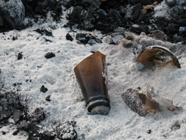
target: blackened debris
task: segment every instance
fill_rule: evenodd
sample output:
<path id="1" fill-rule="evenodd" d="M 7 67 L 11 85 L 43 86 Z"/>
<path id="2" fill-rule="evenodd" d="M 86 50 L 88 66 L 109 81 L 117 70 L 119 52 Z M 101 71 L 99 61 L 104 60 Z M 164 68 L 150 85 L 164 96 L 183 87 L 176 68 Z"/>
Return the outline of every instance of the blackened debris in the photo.
<path id="1" fill-rule="evenodd" d="M 102 41 L 100 39 L 96 38 L 90 34 L 88 33 L 77 33 L 76 35 L 76 39 L 81 43 L 85 44 L 89 43 L 88 44 L 92 45 L 96 43 L 102 43 Z"/>
<path id="2" fill-rule="evenodd" d="M 47 42 L 52 42 L 52 41 L 44 37 L 43 39 Z"/>
<path id="3" fill-rule="evenodd" d="M 2 94 L 0 90 L 0 128 L 10 124 L 9 119 L 9 118 L 13 118 L 14 120 L 13 124 L 17 127 L 13 133 L 13 135 L 18 135 L 19 132 L 23 130 L 27 132 L 28 134 L 28 139 L 26 140 L 52 140 L 56 139 L 57 133 L 59 134 L 59 137 L 62 136 L 62 139 L 68 140 L 62 135 L 68 133 L 70 137 L 67 138 L 70 140 L 75 140 L 76 137 L 77 139 L 77 134 L 73 127 L 77 124 L 73 121 L 71 122 L 67 122 L 60 124 L 57 128 L 57 132 L 54 131 L 56 130 L 49 130 L 51 131 L 44 130 L 43 126 L 39 124 L 41 123 L 40 122 L 44 120 L 46 117 L 45 111 L 41 108 L 37 108 L 30 116 L 28 113 L 28 109 L 23 102 L 28 101 L 26 100 L 22 101 L 21 96 L 14 92 L 9 92 Z M 4 135 L 8 132 L 2 131 L 2 134 Z"/>
<path id="4" fill-rule="evenodd" d="M 44 93 L 48 91 L 48 90 L 43 84 L 40 89 L 40 91 Z"/>
<path id="5" fill-rule="evenodd" d="M 18 53 L 17 60 L 18 60 L 22 59 L 23 55 L 22 53 Z"/>
<path id="6" fill-rule="evenodd" d="M 13 42 L 14 41 L 18 39 L 17 37 L 12 37 Z"/>
<path id="7" fill-rule="evenodd" d="M 50 102 L 51 101 L 50 97 L 52 96 L 50 95 L 46 97 L 45 100 Z"/>
<path id="8" fill-rule="evenodd" d="M 19 86 L 23 84 L 21 83 L 14 83 L 13 86 L 15 86 L 19 85 Z"/>
<path id="9" fill-rule="evenodd" d="M 162 0 L 129 0 L 127 1 L 119 0 L 95 1 L 83 0 L 70 0 L 65 6 L 68 8 L 72 7 L 67 13 L 67 18 L 69 21 L 65 27 L 71 27 L 71 29 L 77 28 L 78 29 L 82 29 L 86 30 L 91 31 L 95 29 L 102 31 L 102 33 L 109 33 L 114 31 L 117 27 L 122 27 L 138 34 L 144 32 L 147 34 L 151 33 L 155 30 L 160 30 L 164 32 L 167 36 L 167 40 L 171 42 L 184 42 L 186 39 L 186 33 L 182 33 L 186 30 L 182 27 L 186 27 L 186 20 L 185 16 L 186 12 L 184 9 L 184 6 L 179 6 L 180 2 L 176 4 L 175 0 L 168 1 L 168 0 L 165 1 L 168 5 L 172 7 L 169 12 L 170 18 L 162 17 L 155 17 L 154 6 L 155 8 L 156 4 L 162 2 Z M 90 41 L 90 44 L 94 44 L 96 41 Z M 98 4 L 92 4 L 96 2 Z"/>
<path id="10" fill-rule="evenodd" d="M 5 135 L 7 133 L 4 131 L 2 131 L 2 134 Z"/>
<path id="11" fill-rule="evenodd" d="M 146 132 L 149 134 L 151 134 L 152 130 L 150 129 Z"/>
<path id="12" fill-rule="evenodd" d="M 13 132 L 13 135 L 17 135 L 19 132 L 19 130 L 17 130 Z"/>
<path id="13" fill-rule="evenodd" d="M 40 34 L 43 35 L 50 36 L 54 37 L 53 36 L 52 32 L 50 32 L 45 29 L 36 29 L 35 31 Z"/>
<path id="14" fill-rule="evenodd" d="M 31 123 L 30 123 L 28 127 L 29 135 L 28 139 L 26 140 L 54 140 L 55 138 L 55 134 L 53 132 L 45 131 L 41 133 L 40 130 L 42 130 L 37 124 Z"/>
<path id="15" fill-rule="evenodd" d="M 67 121 L 67 122 L 59 124 L 56 128 L 57 137 L 61 140 L 76 140 L 77 137 L 77 133 L 75 129 L 74 128 L 76 124 L 76 122 L 74 121 L 70 121 L 72 122 Z"/>
<path id="16" fill-rule="evenodd" d="M 23 3 L 25 7 L 25 10 L 26 16 L 31 17 L 36 17 L 36 15 L 40 15 L 46 17 L 48 12 L 51 11 L 51 14 L 54 19 L 54 20 L 58 21 L 59 20 L 62 13 L 62 6 L 61 8 L 62 4 L 61 1 L 55 0 L 22 0 Z"/>
<path id="17" fill-rule="evenodd" d="M 76 35 L 76 39 L 82 43 L 85 44 L 87 44 L 89 40 L 91 37 L 91 35 L 89 34 L 77 33 Z"/>
<path id="18" fill-rule="evenodd" d="M 72 36 L 68 33 L 66 35 L 66 39 L 72 41 L 73 41 L 73 40 Z"/>
<path id="19" fill-rule="evenodd" d="M 22 105 L 20 96 L 13 92 L 8 92 L 4 94 L 1 94 L 0 92 L 0 129 L 3 126 L 8 124 L 8 119 L 13 116 L 13 118 L 15 122 L 19 122 L 23 117 L 27 115 L 26 109 L 27 108 Z"/>
<path id="20" fill-rule="evenodd" d="M 47 54 L 46 52 L 45 58 L 48 59 L 55 57 L 55 54 L 52 52 L 48 52 Z"/>

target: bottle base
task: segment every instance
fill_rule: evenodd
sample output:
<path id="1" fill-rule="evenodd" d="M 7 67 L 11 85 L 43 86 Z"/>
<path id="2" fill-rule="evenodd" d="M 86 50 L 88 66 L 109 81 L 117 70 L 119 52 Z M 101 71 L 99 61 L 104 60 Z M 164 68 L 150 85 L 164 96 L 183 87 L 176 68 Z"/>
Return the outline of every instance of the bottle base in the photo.
<path id="1" fill-rule="evenodd" d="M 96 101 L 91 101 L 87 106 L 87 108 L 88 112 L 92 115 L 100 114 L 101 115 L 107 115 L 108 114 L 110 109 L 110 105 L 108 101 L 104 100 L 94 100 Z"/>

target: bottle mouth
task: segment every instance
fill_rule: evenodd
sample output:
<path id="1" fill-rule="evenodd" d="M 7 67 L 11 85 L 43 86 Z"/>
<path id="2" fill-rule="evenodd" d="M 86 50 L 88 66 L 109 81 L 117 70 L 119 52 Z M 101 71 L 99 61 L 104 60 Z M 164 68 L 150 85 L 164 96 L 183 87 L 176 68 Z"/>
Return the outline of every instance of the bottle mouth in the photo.
<path id="1" fill-rule="evenodd" d="M 91 101 L 87 104 L 87 108 L 88 112 L 92 115 L 97 114 L 103 115 L 107 115 L 109 113 L 110 107 L 109 101 L 102 99 L 96 99 L 98 100 Z"/>

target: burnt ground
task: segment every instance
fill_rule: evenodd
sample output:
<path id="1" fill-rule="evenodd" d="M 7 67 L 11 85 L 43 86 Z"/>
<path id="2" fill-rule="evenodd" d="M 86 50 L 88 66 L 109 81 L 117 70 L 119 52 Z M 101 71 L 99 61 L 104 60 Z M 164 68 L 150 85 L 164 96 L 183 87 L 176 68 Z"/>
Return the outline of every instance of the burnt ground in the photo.
<path id="1" fill-rule="evenodd" d="M 69 21 L 66 26 L 71 28 L 75 28 L 87 30 L 91 31 L 95 29 L 100 30 L 104 33 L 114 32 L 115 29 L 119 27 L 123 27 L 127 30 L 131 31 L 137 34 L 144 32 L 147 34 L 149 34 L 156 30 L 160 30 L 164 32 L 167 36 L 167 40 L 171 42 L 182 42 L 184 45 L 186 42 L 184 41 L 186 38 L 186 28 L 180 28 L 186 26 L 186 19 L 185 14 L 186 16 L 186 10 L 182 7 L 174 5 L 174 3 L 170 5 L 171 10 L 170 11 L 170 20 L 165 17 L 154 17 L 154 11 L 152 7 L 150 8 L 144 6 L 149 5 L 154 6 L 162 0 L 156 0 L 157 3 L 154 3 L 156 1 L 143 1 L 139 2 L 131 0 L 127 1 L 123 0 L 111 0 L 103 1 L 100 3 L 93 2 L 88 0 L 80 0 L 82 1 L 75 0 L 71 0 L 67 6 L 70 7 L 74 6 L 73 10 L 69 11 L 67 15 L 67 18 Z"/>
<path id="2" fill-rule="evenodd" d="M 55 22 L 60 22 L 61 17 L 65 10 L 67 10 L 66 18 L 70 21 L 63 27 L 69 27 L 72 29 L 81 29 L 91 31 L 95 29 L 102 31 L 103 35 L 114 31 L 117 27 L 122 27 L 126 30 L 128 30 L 138 34 L 142 32 L 149 34 L 156 30 L 160 30 L 164 32 L 167 36 L 167 40 L 171 42 L 182 42 L 182 44 L 186 44 L 186 11 L 184 7 L 186 2 L 182 1 L 183 5 L 177 4 L 177 0 L 165 1 L 171 10 L 170 11 L 170 18 L 163 17 L 154 17 L 154 7 L 163 0 L 65 0 L 67 1 L 61 0 L 21 0 L 25 8 L 25 16 L 33 19 L 37 23 L 39 19 L 43 19 L 44 22 L 48 14 L 49 10 Z M 26 24 L 21 24 L 21 26 L 17 26 L 13 25 L 11 18 L 7 18 L 7 16 L 0 7 L 0 33 L 14 28 L 20 30 L 33 25 L 32 21 Z"/>
<path id="3" fill-rule="evenodd" d="M 47 117 L 46 113 L 47 112 L 42 109 L 44 108 L 36 108 L 34 112 L 32 113 L 27 113 L 29 112 L 26 104 L 28 101 L 21 98 L 21 96 L 14 92 L 7 92 L 2 94 L 0 90 L 0 128 L 11 124 L 16 126 L 16 128 L 13 133 L 13 135 L 17 135 L 20 131 L 26 131 L 28 136 L 27 140 L 53 140 L 57 137 L 62 140 L 67 140 L 67 139 L 71 140 L 75 140 L 77 138 L 77 134 L 74 128 L 73 128 L 76 124 L 77 123 L 73 121 L 69 121 L 59 124 L 58 125 L 53 131 L 47 131 L 42 129 L 46 126 L 43 126 L 39 124 Z M 68 133 L 69 138 L 63 138 L 64 133 L 65 134 Z M 1 133 L 6 136 L 6 131 L 2 131 Z M 10 119 L 14 120 L 13 122 L 11 121 L 10 123 Z M 40 131 L 43 130 L 43 132 Z"/>

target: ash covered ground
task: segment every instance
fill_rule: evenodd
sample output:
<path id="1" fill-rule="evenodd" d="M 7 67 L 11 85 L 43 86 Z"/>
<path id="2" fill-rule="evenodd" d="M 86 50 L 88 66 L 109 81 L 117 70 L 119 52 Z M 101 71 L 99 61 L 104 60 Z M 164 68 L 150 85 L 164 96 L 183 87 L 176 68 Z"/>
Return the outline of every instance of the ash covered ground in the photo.
<path id="1" fill-rule="evenodd" d="M 186 0 L 15 0 L 2 0 L 0 3 L 0 17 L 1 59 L 1 67 L 0 114 L 0 138 L 5 139 L 51 140 L 54 139 L 112 139 L 116 138 L 121 139 L 153 139 L 151 131 L 157 135 L 154 139 L 174 138 L 180 133 L 179 139 L 185 139 L 184 135 L 185 121 L 184 109 L 181 113 L 158 114 L 157 116 L 142 118 L 132 112 L 129 111 L 130 118 L 126 116 L 127 110 L 117 94 L 130 87 L 145 87 L 147 83 L 151 83 L 164 96 L 175 102 L 184 108 L 185 104 L 183 100 L 185 88 L 184 79 L 186 31 Z M 108 64 L 109 84 L 108 88 L 112 107 L 108 117 L 87 115 L 84 101 L 74 76 L 73 69 L 84 58 L 97 50 L 101 51 L 108 56 Z M 138 51 L 152 45 L 160 45 L 168 48 L 179 57 L 180 63 L 183 68 L 180 70 L 171 69 L 175 66 L 169 64 L 165 66 L 167 70 L 162 67 L 153 67 L 147 70 L 141 65 L 134 62 Z M 127 119 L 120 123 L 124 115 Z M 173 89 L 175 81 L 179 84 Z M 104 120 L 107 120 L 106 126 L 104 128 Z M 170 97 L 167 93 L 173 92 Z M 117 105 L 120 100 L 122 105 Z M 126 111 L 120 113 L 124 108 Z M 62 79 L 58 81 L 58 76 Z M 169 121 L 169 116 L 173 116 Z M 93 128 L 97 128 L 98 132 Z M 150 127 L 150 124 L 155 127 Z"/>

